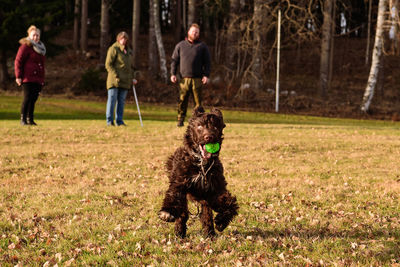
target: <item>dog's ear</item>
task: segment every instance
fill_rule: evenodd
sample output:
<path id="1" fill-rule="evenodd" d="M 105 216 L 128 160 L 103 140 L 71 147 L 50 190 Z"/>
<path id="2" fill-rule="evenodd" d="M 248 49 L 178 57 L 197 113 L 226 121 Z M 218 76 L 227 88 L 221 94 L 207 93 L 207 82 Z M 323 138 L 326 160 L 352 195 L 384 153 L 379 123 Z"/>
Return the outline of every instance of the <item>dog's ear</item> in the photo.
<path id="1" fill-rule="evenodd" d="M 216 115 L 218 118 L 219 116 L 223 124 L 223 128 L 227 127 L 226 126 L 223 120 L 223 116 L 221 111 L 218 109 L 213 107 L 210 112 L 212 114 Z"/>
<path id="2" fill-rule="evenodd" d="M 222 112 L 218 109 L 213 107 L 214 108 L 212 108 L 210 113 L 214 114 L 219 117 L 223 118 Z"/>
<path id="3" fill-rule="evenodd" d="M 201 106 L 198 107 L 193 110 L 193 116 L 198 117 L 203 114 L 205 113 L 205 111 L 203 107 Z"/>

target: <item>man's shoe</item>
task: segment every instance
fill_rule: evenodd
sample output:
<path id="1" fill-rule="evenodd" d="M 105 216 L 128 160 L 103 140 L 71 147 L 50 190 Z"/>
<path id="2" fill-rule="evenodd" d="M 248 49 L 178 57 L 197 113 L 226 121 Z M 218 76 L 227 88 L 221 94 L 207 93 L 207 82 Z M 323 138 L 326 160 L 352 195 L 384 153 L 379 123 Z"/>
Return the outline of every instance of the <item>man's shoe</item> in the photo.
<path id="1" fill-rule="evenodd" d="M 109 122 L 108 121 L 107 126 L 115 126 L 114 122 Z"/>
<path id="2" fill-rule="evenodd" d="M 184 125 L 183 120 L 178 120 L 177 127 L 183 127 Z"/>
<path id="3" fill-rule="evenodd" d="M 119 124 L 117 125 L 119 126 L 128 126 L 123 122 Z"/>

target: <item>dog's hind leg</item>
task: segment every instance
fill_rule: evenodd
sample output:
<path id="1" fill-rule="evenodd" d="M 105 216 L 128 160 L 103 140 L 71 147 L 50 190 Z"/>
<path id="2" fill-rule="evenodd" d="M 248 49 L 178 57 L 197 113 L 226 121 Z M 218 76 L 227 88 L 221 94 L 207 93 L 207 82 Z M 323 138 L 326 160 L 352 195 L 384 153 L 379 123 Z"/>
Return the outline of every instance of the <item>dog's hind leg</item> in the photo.
<path id="1" fill-rule="evenodd" d="M 222 231 L 227 227 L 232 220 L 234 216 L 238 214 L 237 210 L 238 212 L 239 207 L 237 203 L 236 197 L 232 196 L 228 191 L 224 191 L 223 193 L 214 198 L 211 204 L 212 209 L 216 211 L 218 213 L 215 218 L 215 225 L 217 230 L 221 232 Z"/>
<path id="2" fill-rule="evenodd" d="M 212 236 L 213 236 L 216 234 L 214 228 L 213 216 L 212 209 L 211 209 L 206 201 L 201 201 L 201 206 L 200 219 L 202 226 L 203 231 L 204 233 L 207 237 Z"/>

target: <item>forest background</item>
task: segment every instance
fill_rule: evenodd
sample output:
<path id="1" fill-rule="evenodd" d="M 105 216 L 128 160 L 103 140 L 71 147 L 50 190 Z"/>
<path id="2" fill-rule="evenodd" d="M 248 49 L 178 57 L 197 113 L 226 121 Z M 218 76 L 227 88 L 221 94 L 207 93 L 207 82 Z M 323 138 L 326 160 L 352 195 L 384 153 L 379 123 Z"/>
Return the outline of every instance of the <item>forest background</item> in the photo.
<path id="1" fill-rule="evenodd" d="M 42 29 L 42 39 L 48 50 L 46 65 L 46 85 L 43 90 L 43 95 L 74 97 L 104 100 L 106 98 L 104 61 L 107 48 L 114 42 L 116 34 L 123 30 L 129 33 L 133 50 L 133 61 L 139 82 L 137 90 L 140 101 L 175 105 L 178 97 L 176 86 L 168 83 L 170 58 L 175 44 L 184 38 L 188 27 L 194 21 L 201 26 L 201 38 L 210 48 L 213 64 L 210 84 L 204 93 L 204 105 L 274 112 L 276 108 L 275 88 L 279 86 L 279 111 L 285 113 L 340 117 L 367 118 L 400 120 L 400 96 L 398 70 L 399 61 L 398 40 L 399 13 L 398 0 L 261 0 L 90 0 L 40 0 L 24 1 L 0 0 L 0 87 L 4 94 L 19 94 L 20 90 L 15 84 L 13 74 L 13 61 L 19 45 L 18 40 L 26 35 L 27 29 L 32 23 Z M 280 61 L 277 60 L 278 46 L 278 15 L 280 11 L 281 17 Z M 367 91 L 372 101 L 367 109 L 362 109 Z M 280 80 L 276 81 L 278 68 Z"/>

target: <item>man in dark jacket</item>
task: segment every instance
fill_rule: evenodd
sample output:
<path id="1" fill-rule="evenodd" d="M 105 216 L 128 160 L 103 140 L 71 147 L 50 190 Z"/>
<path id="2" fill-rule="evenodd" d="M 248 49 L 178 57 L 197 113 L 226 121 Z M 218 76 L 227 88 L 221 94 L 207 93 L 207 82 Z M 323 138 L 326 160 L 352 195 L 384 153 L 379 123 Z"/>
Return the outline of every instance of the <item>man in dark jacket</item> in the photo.
<path id="1" fill-rule="evenodd" d="M 179 83 L 180 91 L 178 106 L 178 127 L 182 127 L 186 115 L 189 97 L 192 93 L 196 107 L 201 106 L 202 97 L 201 97 L 202 85 L 208 83 L 209 79 L 211 63 L 209 50 L 205 43 L 199 41 L 200 31 L 199 25 L 195 24 L 192 24 L 189 29 L 186 39 L 178 43 L 175 48 L 172 56 L 171 71 L 171 81 L 176 84 L 177 78 L 178 65 L 179 67 L 179 72 L 182 78 Z"/>

